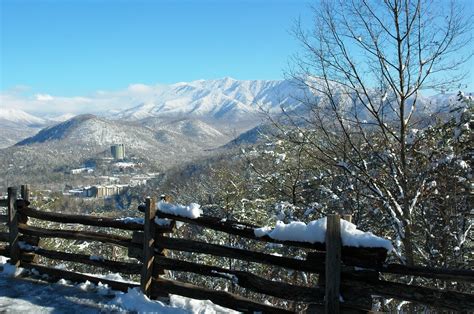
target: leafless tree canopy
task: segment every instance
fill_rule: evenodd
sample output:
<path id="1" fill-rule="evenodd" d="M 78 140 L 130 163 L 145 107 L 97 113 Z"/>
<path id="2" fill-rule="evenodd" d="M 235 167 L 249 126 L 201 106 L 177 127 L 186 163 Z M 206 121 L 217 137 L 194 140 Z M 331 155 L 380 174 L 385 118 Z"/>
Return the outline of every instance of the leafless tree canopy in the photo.
<path id="1" fill-rule="evenodd" d="M 421 195 L 425 194 L 428 171 L 414 170 L 420 165 L 413 162 L 415 151 L 411 137 L 419 120 L 417 112 L 422 90 L 449 90 L 460 87 L 467 72 L 462 67 L 474 52 L 465 50 L 472 38 L 472 18 L 465 16 L 464 10 L 455 2 L 423 0 L 396 0 L 374 1 L 365 0 L 331 1 L 322 0 L 313 9 L 315 17 L 312 32 L 307 32 L 298 22 L 293 33 L 304 47 L 304 53 L 295 57 L 294 67 L 289 75 L 303 85 L 316 92 L 305 100 L 310 105 L 313 115 L 307 119 L 319 133 L 317 138 L 305 137 L 319 153 L 320 159 L 329 164 L 336 164 L 369 189 L 371 196 L 382 203 L 404 247 L 407 262 L 413 264 L 414 245 L 412 238 L 412 219 Z"/>

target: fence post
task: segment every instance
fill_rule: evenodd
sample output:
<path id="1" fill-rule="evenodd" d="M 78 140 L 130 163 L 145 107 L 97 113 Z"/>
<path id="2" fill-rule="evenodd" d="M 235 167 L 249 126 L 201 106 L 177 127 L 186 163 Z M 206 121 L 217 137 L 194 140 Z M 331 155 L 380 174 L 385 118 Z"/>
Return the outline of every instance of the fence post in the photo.
<path id="1" fill-rule="evenodd" d="M 16 266 L 19 266 L 20 256 L 19 240 L 18 225 L 18 220 L 17 203 L 16 205 L 17 197 L 17 188 L 13 187 L 8 187 L 8 215 L 9 235 L 10 259 L 9 263 Z"/>
<path id="2" fill-rule="evenodd" d="M 141 275 L 141 290 L 145 295 L 150 296 L 153 270 L 154 260 L 155 224 L 154 220 L 156 211 L 155 200 L 149 197 L 146 200 L 145 216 L 144 223 L 144 231 L 143 254 L 143 263 Z"/>
<path id="3" fill-rule="evenodd" d="M 326 260 L 325 265 L 326 271 L 325 275 L 326 279 L 325 290 L 325 313 L 338 314 L 339 312 L 340 285 L 341 265 L 341 246 L 340 223 L 340 217 L 337 213 L 333 215 L 328 215 L 327 218 L 326 245 Z"/>
<path id="4" fill-rule="evenodd" d="M 28 184 L 24 185 L 21 185 L 20 194 L 21 198 L 25 201 L 22 206 L 28 206 L 30 198 L 29 196 L 30 192 L 30 189 Z M 26 224 L 28 220 L 28 218 L 27 216 L 20 213 L 19 212 L 18 221 L 20 223 Z"/>
<path id="5" fill-rule="evenodd" d="M 29 201 L 29 197 L 30 189 L 28 184 L 24 184 L 26 185 L 21 185 L 21 198 L 26 201 Z"/>

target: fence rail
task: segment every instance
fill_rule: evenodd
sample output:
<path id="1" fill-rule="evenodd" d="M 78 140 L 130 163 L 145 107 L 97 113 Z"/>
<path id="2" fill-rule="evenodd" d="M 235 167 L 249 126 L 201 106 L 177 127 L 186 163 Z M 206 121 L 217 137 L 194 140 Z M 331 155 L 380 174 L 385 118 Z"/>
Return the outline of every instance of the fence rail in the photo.
<path id="1" fill-rule="evenodd" d="M 74 215 L 41 211 L 30 207 L 28 186 L 21 186 L 21 199 L 17 199 L 17 188 L 8 188 L 8 200 L 0 199 L 0 206 L 8 206 L 7 215 L 0 215 L 0 223 L 7 223 L 9 232 L 0 232 L 0 242 L 8 243 L 0 247 L 0 254 L 10 256 L 10 263 L 47 274 L 54 280 L 61 278 L 76 281 L 102 282 L 117 290 L 125 291 L 132 287 L 140 287 L 145 294 L 153 298 L 174 294 L 199 299 L 208 299 L 217 304 L 240 311 L 257 311 L 288 314 L 289 310 L 255 301 L 226 291 L 218 291 L 164 278 L 164 270 L 191 273 L 207 277 L 226 279 L 251 292 L 285 300 L 310 304 L 309 312 L 314 310 L 332 313 L 370 310 L 371 295 L 400 299 L 449 310 L 468 311 L 474 309 L 474 296 L 469 294 L 404 284 L 379 279 L 379 274 L 384 273 L 403 276 L 415 276 L 460 282 L 474 282 L 474 271 L 420 267 L 412 267 L 396 264 L 386 264 L 387 251 L 382 248 L 360 248 L 341 246 L 338 215 L 328 216 L 326 243 L 310 243 L 276 240 L 268 236 L 256 237 L 254 231 L 256 225 L 208 216 L 193 219 L 155 211 L 154 199 L 147 199 L 143 221 L 84 215 Z M 238 270 L 204 264 L 166 256 L 165 250 L 197 253 L 261 264 L 300 272 L 320 274 L 318 285 L 310 287 L 262 277 L 246 270 Z M 248 240 L 297 248 L 306 255 L 300 256 L 277 256 L 259 251 L 204 242 L 191 239 L 173 237 L 175 221 L 191 224 Z M 129 256 L 136 258 L 136 262 L 111 260 L 79 253 L 70 253 L 42 248 L 40 242 L 41 238 L 56 238 L 74 240 L 93 241 L 126 248 Z M 36 262 L 38 256 L 54 260 L 68 261 L 97 267 L 114 272 L 141 276 L 140 285 L 114 281 L 74 272 L 47 267 Z M 77 230 L 43 228 L 32 225 L 28 218 L 73 225 Z M 104 232 L 103 228 L 116 229 L 128 232 L 130 236 L 116 235 Z M 170 224 L 164 226 L 154 223 L 155 217 L 170 219 Z M 86 230 L 80 226 L 99 227 L 101 231 Z M 340 295 L 345 299 L 340 303 Z"/>

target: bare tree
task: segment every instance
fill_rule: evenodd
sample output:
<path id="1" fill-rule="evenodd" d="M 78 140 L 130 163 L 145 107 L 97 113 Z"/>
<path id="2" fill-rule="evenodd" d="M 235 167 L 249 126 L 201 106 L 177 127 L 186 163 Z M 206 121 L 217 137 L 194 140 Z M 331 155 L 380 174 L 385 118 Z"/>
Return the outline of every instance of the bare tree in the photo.
<path id="1" fill-rule="evenodd" d="M 311 107 L 312 117 L 307 119 L 318 132 L 318 136 L 308 136 L 294 141 L 308 141 L 317 152 L 316 158 L 329 165 L 338 167 L 365 187 L 365 196 L 379 205 L 400 242 L 400 248 L 405 253 L 400 257 L 408 264 L 413 265 L 418 247 L 413 238 L 413 218 L 420 200 L 427 191 L 428 172 L 415 166 L 413 155 L 416 148 L 412 138 L 420 124 L 419 106 L 423 98 L 420 94 L 423 89 L 449 90 L 461 83 L 466 74 L 462 67 L 473 53 L 464 49 L 471 40 L 471 18 L 454 2 L 423 0 L 388 0 L 380 1 L 358 0 L 323 0 L 313 8 L 315 16 L 313 31 L 308 33 L 299 23 L 294 32 L 304 48 L 304 53 L 295 57 L 295 66 L 289 75 L 313 92 L 305 100 Z"/>

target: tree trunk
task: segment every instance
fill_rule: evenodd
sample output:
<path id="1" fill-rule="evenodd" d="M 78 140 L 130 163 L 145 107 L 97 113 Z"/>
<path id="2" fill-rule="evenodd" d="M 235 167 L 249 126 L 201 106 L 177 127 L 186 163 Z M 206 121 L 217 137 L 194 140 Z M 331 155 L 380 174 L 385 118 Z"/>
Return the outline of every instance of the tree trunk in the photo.
<path id="1" fill-rule="evenodd" d="M 404 246 L 405 250 L 406 265 L 410 266 L 414 266 L 414 251 L 413 238 L 412 227 L 411 223 L 410 223 L 405 220 L 404 236 L 402 241 Z"/>

